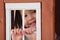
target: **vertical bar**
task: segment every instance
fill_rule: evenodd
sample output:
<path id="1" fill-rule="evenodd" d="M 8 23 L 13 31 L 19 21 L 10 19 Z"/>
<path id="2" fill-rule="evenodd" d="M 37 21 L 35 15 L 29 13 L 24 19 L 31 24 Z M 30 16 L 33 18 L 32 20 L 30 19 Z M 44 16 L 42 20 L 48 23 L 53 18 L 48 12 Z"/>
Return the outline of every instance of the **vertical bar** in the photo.
<path id="1" fill-rule="evenodd" d="M 36 39 L 39 40 L 41 40 L 41 9 L 37 9 L 36 12 L 37 10 L 36 15 L 36 27 L 37 33 L 36 31 L 37 35 L 36 33 L 37 36 Z"/>
<path id="2" fill-rule="evenodd" d="M 7 10 L 6 13 L 6 40 L 11 40 L 11 33 L 10 35 L 11 29 L 11 11 L 7 9 L 5 10 Z"/>
<path id="3" fill-rule="evenodd" d="M 24 29 L 24 9 L 22 12 L 22 17 L 23 21 L 21 22 L 23 22 L 22 25 L 23 23 L 22 27 L 23 31 Z M 23 36 L 23 40 L 24 40 L 24 34 Z"/>

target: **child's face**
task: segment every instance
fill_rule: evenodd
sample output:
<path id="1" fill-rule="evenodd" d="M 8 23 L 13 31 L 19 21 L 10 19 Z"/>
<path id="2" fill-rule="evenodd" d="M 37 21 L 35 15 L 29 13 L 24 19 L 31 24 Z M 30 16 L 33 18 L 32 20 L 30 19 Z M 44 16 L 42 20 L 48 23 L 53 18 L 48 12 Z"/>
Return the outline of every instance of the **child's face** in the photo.
<path id="1" fill-rule="evenodd" d="M 24 27 L 27 28 L 32 27 L 36 27 L 36 10 L 25 10 L 24 17 Z"/>

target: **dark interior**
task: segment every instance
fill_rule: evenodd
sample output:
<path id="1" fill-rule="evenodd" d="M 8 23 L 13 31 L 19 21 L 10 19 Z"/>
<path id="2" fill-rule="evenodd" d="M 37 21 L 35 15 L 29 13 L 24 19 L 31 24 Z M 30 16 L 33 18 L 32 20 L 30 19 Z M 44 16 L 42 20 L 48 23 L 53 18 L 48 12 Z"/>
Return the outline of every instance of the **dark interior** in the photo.
<path id="1" fill-rule="evenodd" d="M 59 0 L 55 0 L 55 31 L 58 36 L 60 36 L 60 1 Z"/>

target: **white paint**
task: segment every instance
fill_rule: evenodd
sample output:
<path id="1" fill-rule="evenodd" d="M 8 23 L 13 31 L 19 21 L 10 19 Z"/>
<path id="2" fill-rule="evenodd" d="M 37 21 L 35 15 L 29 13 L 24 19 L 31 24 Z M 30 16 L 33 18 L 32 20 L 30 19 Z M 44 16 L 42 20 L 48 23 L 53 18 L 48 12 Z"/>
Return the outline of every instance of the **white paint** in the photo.
<path id="1" fill-rule="evenodd" d="M 38 30 L 36 31 L 36 40 L 41 40 L 41 3 L 40 2 L 37 2 L 37 3 L 5 3 L 5 9 L 6 9 L 6 40 L 11 40 L 11 35 L 10 32 L 11 32 L 11 10 L 26 10 L 27 9 L 27 10 L 30 10 L 30 9 L 36 9 L 37 13 L 36 13 L 36 21 L 37 23 L 36 23 L 36 30 Z M 24 23 L 23 26 L 24 26 Z M 24 13 L 24 12 L 23 12 Z M 24 18 L 23 19 L 24 19 Z M 23 20 L 24 21 L 24 20 Z M 23 29 L 24 29 L 24 28 Z"/>

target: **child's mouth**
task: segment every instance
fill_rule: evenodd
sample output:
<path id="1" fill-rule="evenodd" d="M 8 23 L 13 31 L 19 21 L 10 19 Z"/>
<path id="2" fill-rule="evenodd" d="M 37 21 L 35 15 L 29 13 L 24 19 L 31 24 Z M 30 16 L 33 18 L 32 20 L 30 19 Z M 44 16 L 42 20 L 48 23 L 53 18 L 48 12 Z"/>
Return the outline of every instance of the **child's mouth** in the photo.
<path id="1" fill-rule="evenodd" d="M 34 21 L 28 25 L 30 26 L 28 27 L 35 27 L 36 25 L 36 21 Z"/>
<path id="2" fill-rule="evenodd" d="M 36 20 L 32 21 L 31 23 L 29 23 L 28 27 L 25 27 L 25 28 L 36 27 Z"/>

